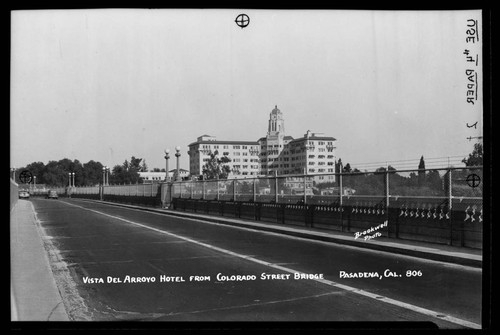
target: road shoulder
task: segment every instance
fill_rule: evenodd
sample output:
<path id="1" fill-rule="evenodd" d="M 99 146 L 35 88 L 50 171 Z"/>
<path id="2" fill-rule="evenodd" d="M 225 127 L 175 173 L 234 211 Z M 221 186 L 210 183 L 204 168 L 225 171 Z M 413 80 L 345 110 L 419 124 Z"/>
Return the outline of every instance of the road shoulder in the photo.
<path id="1" fill-rule="evenodd" d="M 11 321 L 70 321 L 54 278 L 43 242 L 36 224 L 34 211 L 31 202 L 26 200 L 19 200 L 12 212 L 10 221 L 11 257 Z"/>

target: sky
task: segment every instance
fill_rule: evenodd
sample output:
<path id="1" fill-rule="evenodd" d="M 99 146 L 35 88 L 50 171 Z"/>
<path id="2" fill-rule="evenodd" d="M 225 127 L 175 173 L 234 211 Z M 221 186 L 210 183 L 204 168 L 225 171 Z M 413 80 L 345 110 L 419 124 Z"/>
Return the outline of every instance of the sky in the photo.
<path id="1" fill-rule="evenodd" d="M 266 135 L 269 114 L 276 104 L 284 115 L 286 135 L 301 137 L 309 130 L 337 138 L 337 156 L 354 167 L 358 164 L 426 158 L 468 156 L 475 142 L 465 139 L 470 136 L 482 136 L 482 64 L 475 65 L 466 61 L 465 48 L 481 59 L 481 29 L 476 43 L 466 43 L 468 18 L 481 21 L 481 11 L 244 10 L 232 9 L 95 9 L 91 10 L 47 10 L 13 11 L 11 15 L 11 148 L 11 166 L 20 167 L 36 161 L 45 162 L 67 158 L 85 163 L 92 159 L 112 167 L 133 156 L 145 159 L 150 169 L 165 167 L 164 148 L 181 147 L 181 168 L 189 169 L 188 145 L 206 133 L 220 140 L 254 141 Z M 467 103 L 467 69 L 477 70 L 479 78 L 479 96 L 474 105 Z M 250 24 L 244 28 L 237 27 L 235 19 L 240 12 L 250 16 Z M 175 158 L 171 154 L 170 168 L 175 167 Z M 469 126 L 478 121 L 476 129 Z"/>

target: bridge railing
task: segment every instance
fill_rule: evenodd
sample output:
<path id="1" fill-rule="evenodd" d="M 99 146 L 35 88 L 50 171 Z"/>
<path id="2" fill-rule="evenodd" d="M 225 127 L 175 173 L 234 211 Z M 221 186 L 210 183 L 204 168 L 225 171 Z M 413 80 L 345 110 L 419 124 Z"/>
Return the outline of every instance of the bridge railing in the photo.
<path id="1" fill-rule="evenodd" d="M 306 175 L 268 176 L 254 178 L 201 181 L 183 181 L 175 182 L 171 185 L 169 198 L 177 209 L 241 217 L 246 215 L 253 219 L 281 223 L 290 223 L 348 231 L 362 230 L 387 222 L 390 228 L 386 232 L 386 236 L 431 241 L 475 247 L 482 247 L 483 197 L 483 167 L 462 167 L 454 168 L 407 170 L 388 170 L 380 169 L 374 172 L 364 172 Z"/>

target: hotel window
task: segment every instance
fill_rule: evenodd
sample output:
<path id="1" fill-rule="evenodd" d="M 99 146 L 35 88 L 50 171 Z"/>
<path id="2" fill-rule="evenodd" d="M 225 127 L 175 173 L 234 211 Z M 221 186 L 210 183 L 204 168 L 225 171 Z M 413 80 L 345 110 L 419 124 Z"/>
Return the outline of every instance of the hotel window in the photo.
<path id="1" fill-rule="evenodd" d="M 234 152 L 234 156 L 239 156 L 242 154 L 239 152 Z"/>
<path id="2" fill-rule="evenodd" d="M 247 146 L 242 146 L 242 149 L 247 149 Z"/>
<path id="3" fill-rule="evenodd" d="M 240 149 L 240 146 L 233 146 L 233 149 Z"/>

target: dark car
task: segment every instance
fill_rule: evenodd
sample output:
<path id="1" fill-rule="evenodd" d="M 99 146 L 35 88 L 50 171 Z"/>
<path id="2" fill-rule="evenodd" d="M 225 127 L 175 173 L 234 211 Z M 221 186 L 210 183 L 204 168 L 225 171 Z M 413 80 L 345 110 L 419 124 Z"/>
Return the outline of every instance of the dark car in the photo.
<path id="1" fill-rule="evenodd" d="M 53 190 L 49 190 L 46 198 L 49 199 L 58 199 L 58 195 L 56 191 Z"/>
<path id="2" fill-rule="evenodd" d="M 29 199 L 30 197 L 30 195 L 28 191 L 24 190 L 20 190 L 19 193 L 19 199 Z"/>

